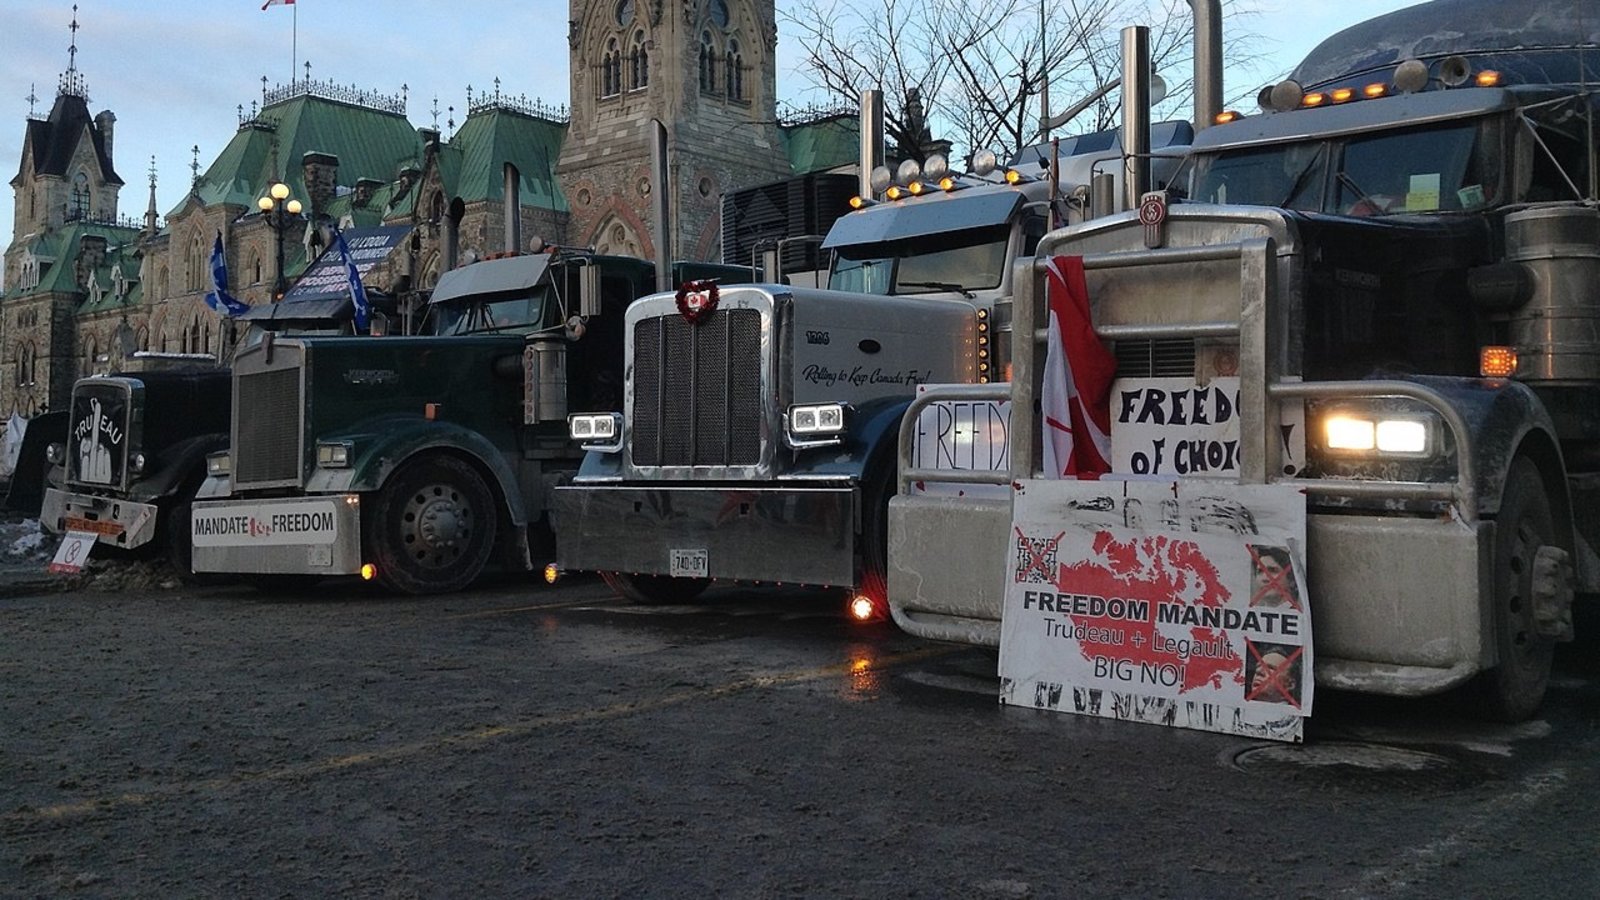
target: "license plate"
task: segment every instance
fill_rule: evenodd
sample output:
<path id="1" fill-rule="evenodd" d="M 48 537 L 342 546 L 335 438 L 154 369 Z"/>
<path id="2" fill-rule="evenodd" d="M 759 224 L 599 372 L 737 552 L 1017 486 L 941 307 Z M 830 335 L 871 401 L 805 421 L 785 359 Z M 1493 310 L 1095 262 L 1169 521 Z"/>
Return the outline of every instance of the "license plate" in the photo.
<path id="1" fill-rule="evenodd" d="M 709 577 L 708 550 L 702 549 L 669 549 L 669 572 L 672 577 Z"/>
<path id="2" fill-rule="evenodd" d="M 107 521 L 97 521 L 74 517 L 69 517 L 63 522 L 67 531 L 83 532 L 111 536 L 115 536 L 124 532 L 124 527 L 118 523 Z"/>

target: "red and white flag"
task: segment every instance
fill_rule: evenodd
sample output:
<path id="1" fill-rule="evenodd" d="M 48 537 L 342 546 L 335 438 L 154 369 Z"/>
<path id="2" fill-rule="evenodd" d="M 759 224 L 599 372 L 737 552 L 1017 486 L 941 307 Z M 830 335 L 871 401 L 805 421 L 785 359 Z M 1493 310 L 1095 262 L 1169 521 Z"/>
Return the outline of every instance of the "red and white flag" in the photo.
<path id="1" fill-rule="evenodd" d="M 1049 312 L 1048 339 L 1041 396 L 1044 421 L 1043 466 L 1046 477 L 1094 479 L 1110 471 L 1109 398 L 1116 360 L 1094 333 L 1082 257 L 1057 256 L 1047 263 L 1046 294 Z"/>
<path id="2" fill-rule="evenodd" d="M 273 5 L 293 5 L 296 0 L 266 0 L 261 8 L 265 10 Z"/>

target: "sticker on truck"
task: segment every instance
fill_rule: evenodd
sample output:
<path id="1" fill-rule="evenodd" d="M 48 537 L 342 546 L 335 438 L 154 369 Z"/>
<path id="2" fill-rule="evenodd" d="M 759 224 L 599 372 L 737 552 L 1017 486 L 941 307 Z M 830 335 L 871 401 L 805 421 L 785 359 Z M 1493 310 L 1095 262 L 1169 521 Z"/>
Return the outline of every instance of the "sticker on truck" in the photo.
<path id="1" fill-rule="evenodd" d="M 191 514 L 192 543 L 198 547 L 279 546 L 335 543 L 339 536 L 335 500 L 329 500 L 208 506 L 196 505 Z"/>

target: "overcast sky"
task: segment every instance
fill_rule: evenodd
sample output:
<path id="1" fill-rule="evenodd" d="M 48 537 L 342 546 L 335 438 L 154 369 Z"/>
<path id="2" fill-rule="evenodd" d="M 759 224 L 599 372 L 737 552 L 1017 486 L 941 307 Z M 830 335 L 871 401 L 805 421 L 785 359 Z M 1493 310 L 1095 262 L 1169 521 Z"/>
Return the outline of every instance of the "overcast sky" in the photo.
<path id="1" fill-rule="evenodd" d="M 202 172 L 237 130 L 237 108 L 260 100 L 263 74 L 276 86 L 311 62 L 311 78 L 396 95 L 409 86 L 408 118 L 416 126 L 432 125 L 435 96 L 442 130 L 454 105 L 457 124 L 463 119 L 468 84 L 477 96 L 500 78 L 502 92 L 564 105 L 568 95 L 567 0 L 305 0 L 261 10 L 261 0 L 79 0 L 76 65 L 87 81 L 91 114 L 109 108 L 117 116 L 113 161 L 124 183 L 118 211 L 139 218 L 146 208 L 151 157 L 156 157 L 158 211 L 164 216 L 181 201 L 190 179 L 191 147 L 198 145 Z M 73 4 L 67 0 L 0 0 L 0 164 L 15 175 L 32 91 L 35 115 L 46 115 L 55 99 L 58 77 L 67 67 Z M 1413 0 L 1254 0 L 1260 11 L 1248 27 L 1266 38 L 1268 61 L 1247 85 L 1231 73 L 1224 92 L 1233 97 L 1286 72 L 1317 41 L 1340 28 L 1376 14 L 1412 4 Z M 806 81 L 794 72 L 799 48 L 780 21 L 778 56 L 780 99 L 804 104 Z M 10 244 L 13 191 L 0 190 L 0 232 Z"/>

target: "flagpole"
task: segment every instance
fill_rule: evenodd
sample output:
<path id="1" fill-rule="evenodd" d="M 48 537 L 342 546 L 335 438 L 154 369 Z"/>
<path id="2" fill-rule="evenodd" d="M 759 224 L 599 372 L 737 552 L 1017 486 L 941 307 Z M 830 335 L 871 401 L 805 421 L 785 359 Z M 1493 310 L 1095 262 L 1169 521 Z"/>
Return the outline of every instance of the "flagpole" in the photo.
<path id="1" fill-rule="evenodd" d="M 293 10 L 291 50 L 291 78 L 290 85 L 293 86 L 296 80 L 296 75 L 298 63 L 297 54 L 297 28 L 298 8 L 298 4 L 290 4 Z"/>

